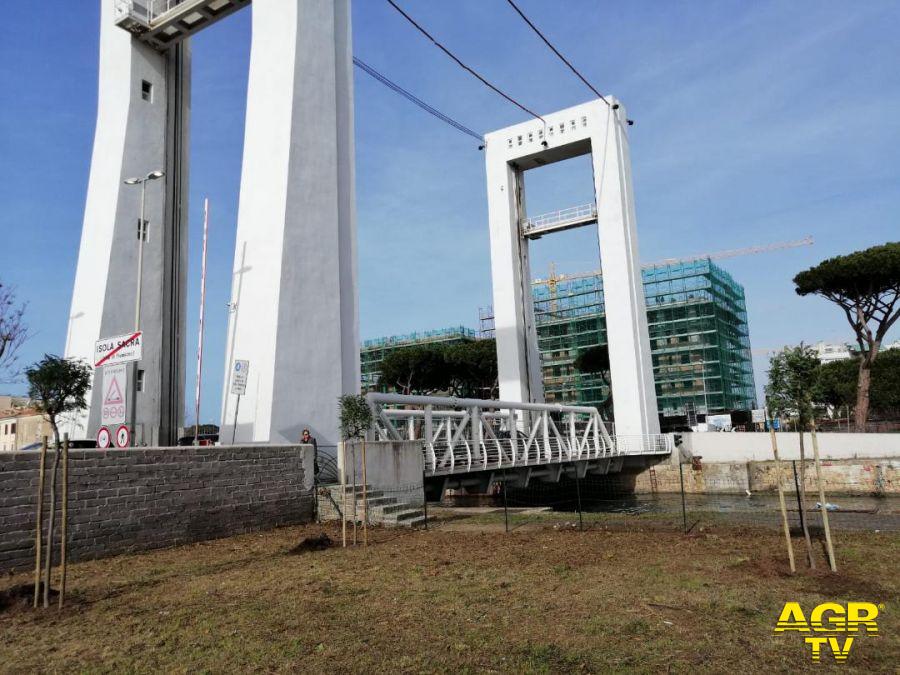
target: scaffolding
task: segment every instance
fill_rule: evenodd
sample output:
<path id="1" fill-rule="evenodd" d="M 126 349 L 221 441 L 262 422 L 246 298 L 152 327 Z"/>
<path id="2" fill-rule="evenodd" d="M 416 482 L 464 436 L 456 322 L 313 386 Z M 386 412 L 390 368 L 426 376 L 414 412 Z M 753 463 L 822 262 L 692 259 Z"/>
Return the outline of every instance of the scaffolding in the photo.
<path id="1" fill-rule="evenodd" d="M 645 267 L 642 271 L 657 397 L 660 412 L 667 417 L 685 416 L 690 408 L 702 414 L 754 408 L 756 403 L 744 290 L 727 272 L 707 259 L 673 262 Z M 599 406 L 609 397 L 609 387 L 601 375 L 578 373 L 573 364 L 580 352 L 589 347 L 607 343 L 602 274 L 596 273 L 559 277 L 554 274 L 533 283 L 534 307 L 546 400 L 551 402 Z M 479 310 L 481 336 L 493 337 L 493 312 L 489 307 Z"/>
<path id="2" fill-rule="evenodd" d="M 446 328 L 426 331 L 418 331 L 401 335 L 371 339 L 364 341 L 361 349 L 361 385 L 364 392 L 372 391 L 376 389 L 380 373 L 380 364 L 388 353 L 399 348 L 427 344 L 439 344 L 446 345 L 473 341 L 480 338 L 476 330 L 463 326 L 455 326 Z"/>

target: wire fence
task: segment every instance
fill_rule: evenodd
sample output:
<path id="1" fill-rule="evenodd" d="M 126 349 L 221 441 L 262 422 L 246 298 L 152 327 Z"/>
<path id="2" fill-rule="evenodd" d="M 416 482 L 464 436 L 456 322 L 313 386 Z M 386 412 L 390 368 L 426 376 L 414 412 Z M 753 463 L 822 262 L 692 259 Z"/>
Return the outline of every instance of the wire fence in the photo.
<path id="1" fill-rule="evenodd" d="M 704 470 L 688 464 L 665 468 L 679 478 L 675 489 L 671 490 L 671 483 L 653 487 L 655 468 L 636 474 L 563 478 L 557 483 L 534 481 L 521 487 L 512 476 L 502 477 L 492 483 L 487 492 L 479 494 L 451 491 L 440 502 L 429 505 L 429 523 L 431 527 L 512 532 L 537 528 L 572 529 L 658 530 L 679 531 L 688 534 L 718 528 L 781 528 L 782 520 L 776 479 L 768 479 L 763 490 L 736 490 L 734 477 L 698 476 Z M 871 478 L 855 478 L 851 473 L 841 482 L 832 477 L 827 482 L 825 507 L 832 530 L 900 531 L 900 495 L 874 489 Z M 821 535 L 823 528 L 822 508 L 811 462 L 782 462 L 781 486 L 784 493 L 788 523 L 795 534 L 802 532 L 804 522 L 812 537 Z"/>
<path id="2" fill-rule="evenodd" d="M 316 515 L 319 522 L 340 521 L 346 543 L 365 543 L 369 528 L 396 528 L 399 534 L 414 529 L 455 530 L 478 532 L 513 533 L 541 529 L 644 531 L 670 531 L 689 535 L 717 530 L 759 528 L 774 530 L 784 527 L 778 487 L 784 496 L 786 521 L 794 536 L 824 537 L 823 504 L 832 531 L 900 532 L 900 460 L 834 460 L 821 462 L 818 474 L 813 459 L 798 460 L 703 463 L 699 457 L 677 461 L 670 459 L 640 467 L 623 467 L 605 474 L 596 473 L 598 468 L 579 461 L 542 470 L 522 468 L 488 471 L 461 477 L 425 476 L 398 484 L 380 484 L 373 476 L 372 447 L 369 456 L 368 484 L 364 484 L 361 456 L 349 454 L 347 462 L 346 485 L 340 485 L 338 462 L 333 448 L 319 449 Z M 821 499 L 817 476 L 826 495 Z"/>

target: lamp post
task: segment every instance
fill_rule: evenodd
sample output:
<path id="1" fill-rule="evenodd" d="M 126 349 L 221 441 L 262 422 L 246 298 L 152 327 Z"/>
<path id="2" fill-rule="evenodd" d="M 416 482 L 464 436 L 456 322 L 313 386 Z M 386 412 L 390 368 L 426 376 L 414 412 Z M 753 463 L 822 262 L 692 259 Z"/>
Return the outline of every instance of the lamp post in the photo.
<path id="1" fill-rule="evenodd" d="M 145 224 L 145 198 L 147 182 L 163 178 L 165 174 L 159 170 L 149 172 L 145 177 L 134 177 L 124 180 L 125 185 L 141 185 L 140 213 L 138 225 L 138 257 L 134 325 L 133 329 L 136 334 L 140 329 L 141 296 L 144 241 L 148 233 Z M 133 382 L 132 389 L 133 393 L 132 400 L 132 444 L 137 444 L 136 424 L 138 363 L 134 362 L 132 377 Z"/>

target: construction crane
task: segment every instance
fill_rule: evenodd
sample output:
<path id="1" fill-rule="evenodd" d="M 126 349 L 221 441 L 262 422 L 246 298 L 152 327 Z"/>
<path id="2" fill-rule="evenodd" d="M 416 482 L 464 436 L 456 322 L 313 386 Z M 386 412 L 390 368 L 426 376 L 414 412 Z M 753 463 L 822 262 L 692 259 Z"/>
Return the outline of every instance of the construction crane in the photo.
<path id="1" fill-rule="evenodd" d="M 661 266 L 709 259 L 714 260 L 757 254 L 814 245 L 814 239 L 811 235 L 799 240 L 779 242 L 762 245 L 697 254 L 685 257 L 669 258 L 642 264 L 643 269 L 653 268 Z M 550 276 L 546 279 L 535 279 L 534 284 L 547 283 L 552 294 L 555 292 L 558 281 L 591 277 L 601 273 L 600 271 L 567 275 L 557 275 L 555 271 L 555 263 L 550 263 Z"/>
<path id="2" fill-rule="evenodd" d="M 764 253 L 813 245 L 815 240 L 811 235 L 799 240 L 778 242 L 762 245 L 698 254 L 686 257 L 670 258 L 642 264 L 643 269 L 707 259 L 714 260 Z M 560 281 L 588 278 L 602 273 L 598 271 L 565 275 L 556 273 L 556 263 L 550 262 L 549 278 L 532 280 L 534 285 L 547 284 L 549 293 L 549 315 L 557 315 L 557 286 Z M 479 308 L 479 319 L 482 335 L 486 335 L 492 327 L 493 321 L 493 307 Z"/>
<path id="3" fill-rule="evenodd" d="M 681 258 L 669 258 L 650 263 L 643 263 L 641 268 L 650 268 L 658 266 L 709 259 L 720 259 L 743 256 L 813 245 L 815 241 L 811 235 L 802 239 L 793 241 L 779 242 L 763 245 L 724 250 L 710 253 L 704 253 Z"/>

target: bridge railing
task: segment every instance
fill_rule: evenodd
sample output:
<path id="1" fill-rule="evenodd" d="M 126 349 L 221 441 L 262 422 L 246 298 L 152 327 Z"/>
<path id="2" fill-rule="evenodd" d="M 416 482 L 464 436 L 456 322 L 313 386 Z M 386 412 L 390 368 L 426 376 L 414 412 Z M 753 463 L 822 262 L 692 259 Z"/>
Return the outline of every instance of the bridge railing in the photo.
<path id="1" fill-rule="evenodd" d="M 593 407 L 442 397 L 408 396 L 391 394 L 371 393 L 366 396 L 375 418 L 374 437 L 378 440 L 423 440 L 427 473 L 435 475 L 596 459 L 627 454 L 660 454 L 669 452 L 668 437 L 662 435 L 633 437 L 612 438 L 599 412 Z"/>
<path id="2" fill-rule="evenodd" d="M 590 203 L 567 208 L 527 218 L 525 223 L 528 228 L 539 228 L 573 220 L 596 218 L 597 214 L 596 204 L 593 202 Z"/>

